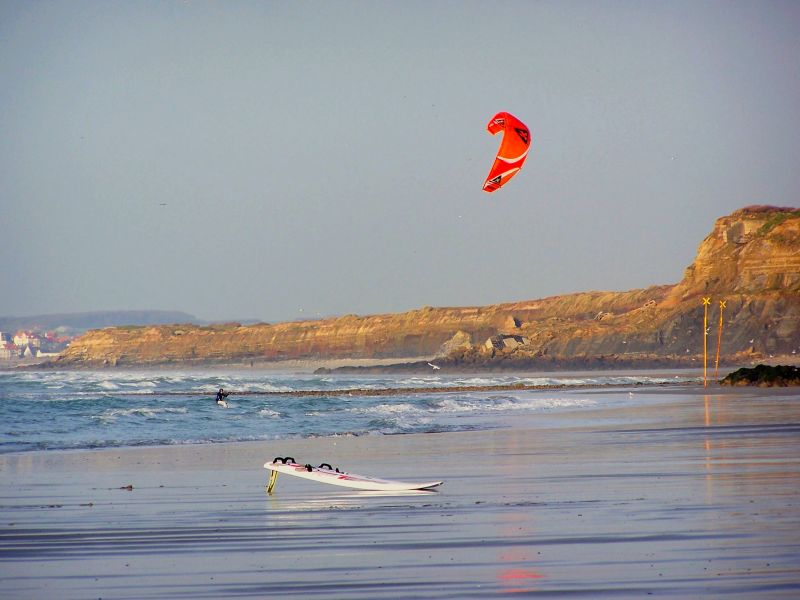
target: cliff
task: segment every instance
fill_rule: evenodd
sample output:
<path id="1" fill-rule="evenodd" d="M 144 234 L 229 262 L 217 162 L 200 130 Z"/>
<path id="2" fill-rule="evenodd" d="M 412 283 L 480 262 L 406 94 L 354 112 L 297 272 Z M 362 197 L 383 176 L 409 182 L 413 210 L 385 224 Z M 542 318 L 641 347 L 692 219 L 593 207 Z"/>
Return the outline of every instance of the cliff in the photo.
<path id="1" fill-rule="evenodd" d="M 624 362 L 651 361 L 677 365 L 702 352 L 703 297 L 711 297 L 709 349 L 715 348 L 720 299 L 726 301 L 722 356 L 790 353 L 800 347 L 800 209 L 752 206 L 718 219 L 711 234 L 700 244 L 696 258 L 679 283 L 623 292 L 587 292 L 520 302 L 478 307 L 424 308 L 404 313 L 363 316 L 351 315 L 322 320 L 243 326 L 236 323 L 212 326 L 178 325 L 109 328 L 87 332 L 52 363 L 52 367 L 149 365 L 270 361 L 289 359 L 394 358 L 400 360 L 437 354 L 453 365 L 493 366 L 501 363 L 522 365 L 598 363 L 610 356 Z"/>

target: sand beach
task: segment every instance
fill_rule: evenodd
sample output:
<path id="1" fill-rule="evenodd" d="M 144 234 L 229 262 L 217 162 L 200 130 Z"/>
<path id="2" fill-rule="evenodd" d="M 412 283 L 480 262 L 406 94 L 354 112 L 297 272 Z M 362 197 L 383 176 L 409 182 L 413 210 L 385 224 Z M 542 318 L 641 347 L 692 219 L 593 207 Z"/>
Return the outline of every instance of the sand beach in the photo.
<path id="1" fill-rule="evenodd" d="M 575 390 L 566 394 L 624 394 L 631 399 L 627 406 L 514 416 L 504 428 L 453 433 L 314 438 L 279 441 L 73 451 L 0 454 L 0 595 L 4 598 L 112 599 L 215 598 L 482 598 L 506 595 L 552 597 L 796 598 L 800 593 L 800 392 L 794 390 L 689 387 Z M 399 479 L 444 479 L 440 491 L 388 495 L 351 491 L 281 475 L 273 495 L 266 495 L 264 461 L 287 454 L 309 463 L 329 462 L 352 472 Z"/>

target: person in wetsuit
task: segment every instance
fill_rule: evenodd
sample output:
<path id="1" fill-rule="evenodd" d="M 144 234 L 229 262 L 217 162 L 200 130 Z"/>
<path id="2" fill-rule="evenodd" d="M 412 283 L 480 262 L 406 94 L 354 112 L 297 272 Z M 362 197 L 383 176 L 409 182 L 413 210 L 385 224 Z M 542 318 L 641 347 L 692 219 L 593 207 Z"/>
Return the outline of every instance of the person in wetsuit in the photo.
<path id="1" fill-rule="evenodd" d="M 223 406 L 227 405 L 227 403 L 225 399 L 229 394 L 230 393 L 224 392 L 223 388 L 220 388 L 216 396 L 216 403 Z"/>

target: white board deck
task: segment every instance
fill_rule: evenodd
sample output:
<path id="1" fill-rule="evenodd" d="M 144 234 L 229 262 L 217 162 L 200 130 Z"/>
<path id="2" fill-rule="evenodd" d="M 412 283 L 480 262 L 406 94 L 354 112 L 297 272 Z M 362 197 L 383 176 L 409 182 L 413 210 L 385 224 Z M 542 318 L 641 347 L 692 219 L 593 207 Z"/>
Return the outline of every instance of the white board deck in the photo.
<path id="1" fill-rule="evenodd" d="M 328 484 L 362 490 L 377 491 L 396 491 L 427 490 L 441 485 L 443 481 L 414 482 L 398 481 L 382 479 L 349 473 L 340 472 L 330 469 L 318 467 L 312 467 L 310 472 L 306 466 L 294 462 L 284 463 L 279 461 L 265 463 L 263 468 L 279 473 L 283 473 Z"/>

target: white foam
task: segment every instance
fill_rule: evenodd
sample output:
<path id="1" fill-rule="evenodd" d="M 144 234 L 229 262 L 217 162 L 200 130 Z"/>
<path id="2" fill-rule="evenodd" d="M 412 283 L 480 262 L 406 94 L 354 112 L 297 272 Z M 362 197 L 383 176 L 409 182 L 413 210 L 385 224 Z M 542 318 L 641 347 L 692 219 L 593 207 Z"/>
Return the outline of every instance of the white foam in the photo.
<path id="1" fill-rule="evenodd" d="M 428 414 L 432 411 L 421 408 L 408 403 L 398 403 L 396 404 L 380 404 L 375 406 L 351 408 L 346 411 L 354 414 L 369 415 L 379 415 L 383 416 L 390 415 L 412 415 Z"/>
<path id="2" fill-rule="evenodd" d="M 268 382 L 249 382 L 242 385 L 241 391 L 266 392 L 289 392 L 294 390 L 294 388 L 286 385 L 278 385 Z"/>
<path id="3" fill-rule="evenodd" d="M 151 418 L 163 414 L 183 414 L 187 413 L 187 408 L 183 407 L 168 407 L 160 408 L 138 407 L 127 409 L 107 409 L 102 414 L 92 416 L 92 418 L 104 422 L 113 422 L 122 417 L 134 417 Z"/>
<path id="4" fill-rule="evenodd" d="M 119 384 L 126 387 L 143 388 L 156 388 L 158 384 L 155 382 L 148 380 L 142 381 L 122 382 Z"/>
<path id="5" fill-rule="evenodd" d="M 427 406 L 419 406 L 409 403 L 384 403 L 373 406 L 349 408 L 347 412 L 363 415 L 373 415 L 387 417 L 417 417 L 423 415 L 450 414 L 468 414 L 486 412 L 519 411 L 536 411 L 588 407 L 598 405 L 595 399 L 558 397 L 546 398 L 539 397 L 527 398 L 521 398 L 510 396 L 491 396 L 487 397 L 469 396 L 459 396 L 457 397 L 444 397 Z"/>

